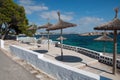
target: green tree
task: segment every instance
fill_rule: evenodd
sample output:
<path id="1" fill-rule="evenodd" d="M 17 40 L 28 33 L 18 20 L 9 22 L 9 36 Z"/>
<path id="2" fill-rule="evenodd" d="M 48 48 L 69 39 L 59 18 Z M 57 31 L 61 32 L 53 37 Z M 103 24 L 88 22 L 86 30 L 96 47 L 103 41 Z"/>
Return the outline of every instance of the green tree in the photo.
<path id="1" fill-rule="evenodd" d="M 12 1 L 14 0 L 0 0 L 0 28 L 2 32 L 1 31 L 2 39 L 5 39 L 6 35 L 8 34 L 10 30 L 14 30 L 16 33 L 17 34 L 22 33 L 26 33 L 26 31 L 28 27 L 28 21 L 26 17 L 24 7 L 18 5 L 14 2 Z M 5 28 L 3 29 L 2 28 L 2 24 L 5 24 Z"/>

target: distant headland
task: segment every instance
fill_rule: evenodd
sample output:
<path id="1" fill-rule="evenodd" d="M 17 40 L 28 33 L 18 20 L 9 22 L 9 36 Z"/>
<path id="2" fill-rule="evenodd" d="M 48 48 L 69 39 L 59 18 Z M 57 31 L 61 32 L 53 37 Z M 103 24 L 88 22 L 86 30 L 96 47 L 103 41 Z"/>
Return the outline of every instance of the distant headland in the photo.
<path id="1" fill-rule="evenodd" d="M 105 33 L 103 32 L 88 32 L 79 34 L 81 36 L 90 36 L 101 35 Z M 104 32 L 109 35 L 110 34 L 112 34 L 112 32 Z"/>

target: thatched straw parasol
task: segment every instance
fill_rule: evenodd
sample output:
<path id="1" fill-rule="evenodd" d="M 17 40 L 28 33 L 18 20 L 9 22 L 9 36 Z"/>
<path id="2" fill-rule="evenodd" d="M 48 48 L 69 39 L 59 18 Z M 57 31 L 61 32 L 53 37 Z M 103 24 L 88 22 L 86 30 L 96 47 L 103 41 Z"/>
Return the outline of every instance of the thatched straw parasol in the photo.
<path id="1" fill-rule="evenodd" d="M 61 36 L 56 39 L 58 40 L 66 40 L 68 38 L 66 38 L 62 36 Z"/>
<path id="2" fill-rule="evenodd" d="M 105 47 L 105 42 L 109 41 L 113 41 L 114 40 L 110 37 L 106 35 L 106 33 L 103 34 L 103 35 L 93 40 L 100 41 L 104 42 L 104 47 L 103 50 L 105 54 L 105 49 L 106 45 Z"/>
<path id="3" fill-rule="evenodd" d="M 29 31 L 36 31 L 37 30 L 37 26 L 33 24 L 34 25 L 32 25 L 26 30 Z M 35 32 L 33 35 L 35 36 Z"/>
<path id="4" fill-rule="evenodd" d="M 36 30 L 37 28 L 33 26 L 32 26 L 27 29 L 28 30 Z"/>
<path id="5" fill-rule="evenodd" d="M 47 28 L 51 26 L 52 26 L 52 24 L 48 22 L 47 24 L 43 25 L 38 27 L 38 29 Z"/>
<path id="6" fill-rule="evenodd" d="M 113 39 L 105 34 L 103 34 L 103 35 L 93 40 L 100 41 L 113 41 Z"/>
<path id="7" fill-rule="evenodd" d="M 72 23 L 66 22 L 60 19 L 60 12 L 56 13 L 58 14 L 59 19 L 58 23 L 54 25 L 51 27 L 47 28 L 47 30 L 59 30 L 60 28 L 61 32 L 61 37 L 62 35 L 62 29 L 76 26 L 77 25 Z M 63 55 L 62 44 L 63 40 L 61 40 L 61 60 L 63 60 Z"/>
<path id="8" fill-rule="evenodd" d="M 48 19 L 48 23 L 38 27 L 38 29 L 50 28 L 49 27 L 53 25 L 50 23 L 49 22 L 49 17 Z M 48 51 L 49 49 L 49 30 L 47 30 L 48 32 Z"/>
<path id="9" fill-rule="evenodd" d="M 40 40 L 45 40 L 46 39 L 47 41 L 48 38 L 44 36 L 43 36 L 38 39 Z"/>
<path id="10" fill-rule="evenodd" d="M 113 74 L 117 73 L 116 72 L 116 62 L 117 48 L 117 30 L 120 30 L 120 20 L 118 18 L 118 8 L 116 8 L 115 11 L 116 15 L 115 13 L 115 17 L 112 21 L 102 25 L 98 26 L 93 29 L 98 30 L 113 30 L 114 32 L 114 49 L 113 52 L 114 50 L 113 55 Z"/>

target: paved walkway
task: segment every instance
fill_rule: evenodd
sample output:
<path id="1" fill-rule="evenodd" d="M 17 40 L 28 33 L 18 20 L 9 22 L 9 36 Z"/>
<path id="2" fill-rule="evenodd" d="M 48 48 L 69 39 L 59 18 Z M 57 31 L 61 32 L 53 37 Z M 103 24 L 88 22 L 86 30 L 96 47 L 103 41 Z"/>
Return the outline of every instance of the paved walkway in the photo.
<path id="1" fill-rule="evenodd" d="M 50 45 L 49 53 L 47 50 L 47 45 L 44 45 L 40 44 L 40 47 L 38 47 L 34 45 L 32 45 L 22 44 L 15 41 L 9 42 L 10 41 L 6 41 L 5 44 L 6 49 L 9 50 L 9 47 L 7 47 L 11 44 L 13 44 L 18 45 L 27 49 L 32 50 L 36 52 L 38 52 L 44 54 L 44 57 L 48 58 L 48 59 L 60 62 L 66 64 L 70 66 L 75 67 L 79 69 L 80 69 L 94 73 L 100 75 L 104 76 L 108 78 L 111 78 L 113 80 L 120 80 L 120 75 L 119 77 L 120 73 L 120 69 L 119 68 L 116 75 L 111 74 L 112 72 L 112 67 L 106 65 L 98 62 L 97 60 L 84 55 L 76 52 L 74 51 L 63 49 L 64 54 L 63 61 L 60 61 L 60 54 L 61 56 L 60 52 L 60 48 L 55 47 L 52 45 Z"/>
<path id="2" fill-rule="evenodd" d="M 60 57 L 61 54 L 59 53 L 61 53 L 60 48 L 56 47 L 55 47 L 52 45 L 50 45 L 50 48 L 48 53 L 47 50 L 47 45 L 42 45 L 42 43 L 40 48 L 36 48 L 36 50 L 34 50 L 34 51 L 45 54 L 44 57 L 45 57 L 52 60 L 56 61 L 61 62 L 70 66 L 75 67 L 79 69 L 81 69 L 87 71 L 103 76 L 107 78 L 109 78 L 113 80 L 120 80 L 120 69 L 117 69 L 116 75 L 113 75 L 112 72 L 112 67 L 98 62 L 98 60 L 91 58 L 82 54 L 78 53 L 74 51 L 63 49 L 64 54 L 63 59 L 63 61 L 60 61 L 61 58 Z M 34 49 L 33 47 L 32 49 Z M 103 80 L 105 80 L 104 78 Z"/>
<path id="3" fill-rule="evenodd" d="M 30 73 L 25 69 L 21 66 L 12 60 L 7 56 L 0 50 L 0 80 L 40 80 L 38 79 L 34 76 L 34 75 Z"/>

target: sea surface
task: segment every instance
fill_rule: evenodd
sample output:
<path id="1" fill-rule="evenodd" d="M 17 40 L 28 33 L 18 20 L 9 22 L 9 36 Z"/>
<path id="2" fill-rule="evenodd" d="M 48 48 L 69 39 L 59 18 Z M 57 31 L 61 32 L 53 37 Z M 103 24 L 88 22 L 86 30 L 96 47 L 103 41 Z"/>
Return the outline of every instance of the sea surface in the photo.
<path id="1" fill-rule="evenodd" d="M 95 41 L 94 39 L 100 36 L 81 36 L 77 34 L 64 34 L 63 37 L 67 38 L 67 39 L 63 41 L 63 45 L 64 44 L 75 46 L 82 47 L 97 51 L 102 52 L 104 51 L 103 48 L 104 50 L 104 45 L 105 47 L 105 52 L 108 53 L 112 54 L 113 52 L 113 42 L 109 42 Z M 117 35 L 117 51 L 119 55 L 120 53 L 120 35 Z M 52 39 L 54 41 L 58 41 L 60 40 L 55 40 L 61 35 L 58 34 L 56 35 L 50 35 L 50 39 Z M 41 35 L 37 35 L 34 37 L 38 38 L 42 36 Z M 109 37 L 113 38 L 113 35 L 109 35 Z M 46 37 L 47 37 L 47 35 L 43 35 Z"/>

